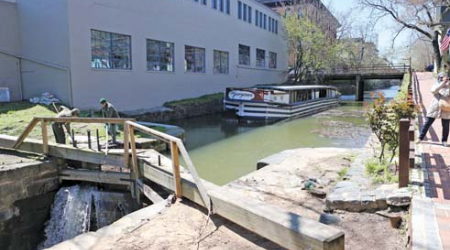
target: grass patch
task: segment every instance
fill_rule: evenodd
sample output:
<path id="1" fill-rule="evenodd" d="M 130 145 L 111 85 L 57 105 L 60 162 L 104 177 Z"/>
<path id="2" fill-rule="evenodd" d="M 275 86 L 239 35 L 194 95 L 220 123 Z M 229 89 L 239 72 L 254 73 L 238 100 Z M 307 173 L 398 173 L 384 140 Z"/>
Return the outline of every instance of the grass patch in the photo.
<path id="1" fill-rule="evenodd" d="M 344 179 L 344 178 L 347 174 L 348 170 L 348 167 L 345 167 L 338 172 L 339 178 L 340 181 Z"/>
<path id="2" fill-rule="evenodd" d="M 12 103 L 4 103 L 0 104 L 0 134 L 5 134 L 15 136 L 19 136 L 25 129 L 25 128 L 29 123 L 35 116 L 50 117 L 55 116 L 55 112 L 51 110 L 52 106 L 39 105 L 33 104 L 26 102 L 14 102 Z M 41 138 L 41 127 L 39 124 L 30 132 L 30 137 Z"/>
<path id="3" fill-rule="evenodd" d="M 215 94 L 210 94 L 201 96 L 196 98 L 192 98 L 177 100 L 164 103 L 163 106 L 173 106 L 190 104 L 197 103 L 204 103 L 216 100 L 223 98 L 223 93 L 213 93 Z"/>
<path id="4" fill-rule="evenodd" d="M 0 103 L 0 134 L 4 134 L 14 136 L 19 136 L 24 131 L 26 127 L 33 118 L 37 116 L 46 117 L 54 117 L 56 114 L 52 106 L 39 105 L 26 102 L 15 102 L 11 103 Z M 101 140 L 105 139 L 106 135 L 105 124 L 93 124 L 73 123 L 71 126 L 77 136 L 87 136 L 87 130 L 91 130 L 91 134 L 94 138 L 96 135 L 96 130 L 98 129 Z M 40 123 L 38 123 L 28 136 L 29 138 L 38 139 L 42 139 L 42 135 Z M 54 141 L 51 123 L 47 128 L 50 141 Z M 123 126 L 118 125 L 120 133 L 117 137 L 117 140 L 123 141 Z M 152 138 L 149 135 L 136 131 L 136 136 L 142 138 Z M 149 127 L 164 133 L 167 128 L 159 126 Z M 89 111 L 80 111 L 80 117 L 90 117 Z M 99 111 L 93 112 L 93 117 L 101 117 L 101 112 Z"/>
<path id="5" fill-rule="evenodd" d="M 395 173 L 395 171 L 390 170 L 390 165 L 386 162 L 384 161 L 380 163 L 375 159 L 373 159 L 366 162 L 366 174 L 372 178 L 372 182 L 377 184 L 392 183 L 398 183 L 398 177 Z"/>

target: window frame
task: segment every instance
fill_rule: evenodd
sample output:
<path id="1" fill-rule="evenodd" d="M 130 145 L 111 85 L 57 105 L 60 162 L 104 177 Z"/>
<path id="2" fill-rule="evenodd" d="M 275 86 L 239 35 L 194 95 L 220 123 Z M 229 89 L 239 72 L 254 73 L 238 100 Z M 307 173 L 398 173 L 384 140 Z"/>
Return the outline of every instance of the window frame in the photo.
<path id="1" fill-rule="evenodd" d="M 251 64 L 251 47 L 243 44 L 239 44 L 238 47 L 238 63 L 239 65 L 250 66 Z M 244 48 L 244 47 L 248 48 L 248 55 L 245 55 L 241 54 L 241 45 L 243 50 Z M 248 63 L 242 63 L 244 60 L 243 56 L 246 56 L 248 61 Z"/>
<path id="2" fill-rule="evenodd" d="M 90 29 L 91 51 L 91 69 L 102 70 L 132 70 L 132 39 L 131 35 L 129 35 L 118 33 L 100 30 L 94 29 Z M 123 36 L 121 39 L 127 38 L 126 47 L 118 47 L 122 50 L 126 48 L 127 54 L 128 59 L 121 59 L 120 61 L 126 62 L 127 68 L 119 67 L 113 67 L 115 62 L 120 60 L 114 58 L 116 54 L 115 49 L 122 43 L 116 44 L 113 43 L 113 35 Z M 104 57 L 94 56 L 94 49 L 103 49 L 107 49 L 108 58 Z M 94 38 L 94 32 L 104 33 L 103 39 L 99 38 Z M 103 66 L 103 60 L 105 60 L 106 65 L 109 65 L 109 67 L 94 67 L 99 64 L 95 60 L 100 60 L 101 66 Z M 106 53 L 105 50 L 101 50 L 102 54 Z M 106 45 L 107 46 L 101 46 Z"/>
<path id="3" fill-rule="evenodd" d="M 205 48 L 188 45 L 185 45 L 185 73 L 194 73 L 205 74 L 206 72 L 206 50 Z M 194 64 L 193 66 L 194 70 L 188 70 L 189 66 L 188 68 L 187 51 L 188 47 L 195 49 L 192 51 L 194 52 L 193 57 Z M 199 59 L 197 52 L 198 52 L 200 51 L 203 53 L 202 58 L 203 58 L 203 62 L 201 66 L 197 60 Z M 197 71 L 196 69 L 200 66 L 202 67 L 202 71 Z"/>
<path id="4" fill-rule="evenodd" d="M 228 75 L 229 73 L 229 52 L 225 51 L 217 50 L 213 50 L 213 74 L 222 75 Z M 219 67 L 217 71 L 216 68 L 217 70 L 216 60 L 216 55 L 219 55 Z M 224 55 L 226 55 L 226 63 L 225 68 L 222 64 L 222 60 Z M 226 72 L 222 72 L 224 68 Z"/>
<path id="5" fill-rule="evenodd" d="M 270 69 L 276 69 L 277 67 L 277 53 L 270 51 L 269 52 L 269 65 L 268 65 Z M 274 61 L 272 60 L 273 58 L 272 56 L 274 55 Z"/>
<path id="6" fill-rule="evenodd" d="M 265 58 L 266 56 L 266 51 L 262 49 L 256 48 L 256 67 L 262 68 L 266 68 L 266 62 L 265 64 L 266 58 Z M 264 54 L 264 55 L 261 59 L 259 56 L 260 53 L 258 52 L 263 52 Z"/>
<path id="7" fill-rule="evenodd" d="M 171 42 L 164 41 L 146 38 L 146 59 L 147 71 L 154 72 L 169 72 L 171 73 L 175 72 L 175 44 Z M 158 56 L 159 60 L 159 64 L 160 70 L 149 69 L 149 56 L 148 51 L 149 41 L 157 42 L 158 44 L 158 48 L 159 54 Z M 171 66 L 172 70 L 161 70 L 162 68 L 162 49 L 163 45 L 167 45 L 168 44 L 172 45 L 171 46 Z"/>

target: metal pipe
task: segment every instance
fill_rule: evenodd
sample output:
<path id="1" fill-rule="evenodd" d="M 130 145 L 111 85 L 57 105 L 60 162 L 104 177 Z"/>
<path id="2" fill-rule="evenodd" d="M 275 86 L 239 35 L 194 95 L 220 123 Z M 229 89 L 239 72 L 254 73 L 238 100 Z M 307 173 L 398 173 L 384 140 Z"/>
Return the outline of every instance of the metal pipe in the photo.
<path id="1" fill-rule="evenodd" d="M 100 140 L 99 136 L 99 132 L 97 128 L 96 133 L 97 141 L 97 145 L 98 151 L 101 151 Z"/>
<path id="2" fill-rule="evenodd" d="M 89 130 L 87 130 L 88 142 L 88 148 L 91 149 L 92 149 L 91 140 L 91 131 Z"/>

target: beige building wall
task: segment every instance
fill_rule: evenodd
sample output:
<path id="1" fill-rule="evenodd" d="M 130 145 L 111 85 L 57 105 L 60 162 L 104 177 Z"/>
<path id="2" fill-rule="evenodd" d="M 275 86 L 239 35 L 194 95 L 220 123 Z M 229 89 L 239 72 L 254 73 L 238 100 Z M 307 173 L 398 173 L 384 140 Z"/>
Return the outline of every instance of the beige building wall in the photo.
<path id="1" fill-rule="evenodd" d="M 17 6 L 19 14 L 20 32 L 21 36 L 22 74 L 23 96 L 27 99 L 34 96 L 39 96 L 44 92 L 48 92 L 54 94 L 63 102 L 69 105 L 72 103 L 70 91 L 69 39 L 67 0 L 17 0 Z"/>
<path id="2" fill-rule="evenodd" d="M 252 24 L 237 18 L 237 0 L 231 0 L 231 16 L 213 9 L 209 0 L 207 6 L 193 0 L 127 0 L 86 0 L 68 2 L 70 58 L 74 105 L 83 109 L 92 108 L 99 108 L 98 100 L 102 97 L 106 98 L 122 111 L 150 108 L 161 105 L 167 101 L 196 97 L 207 93 L 223 92 L 226 87 L 240 87 L 261 84 L 281 83 L 285 80 L 287 65 L 287 49 L 283 34 L 280 16 L 269 8 L 253 0 L 241 0 L 252 8 Z M 91 69 L 91 29 L 130 35 L 132 43 L 132 70 L 104 69 Z M 151 39 L 175 43 L 175 72 L 157 72 L 147 71 L 146 54 L 146 39 Z M 185 45 L 200 47 L 206 49 L 206 73 L 185 73 L 184 57 Z M 229 75 L 218 75 L 213 73 L 213 50 L 229 51 Z M 278 35 L 256 26 L 254 15 L 256 9 L 279 21 Z M 269 51 L 277 53 L 277 69 L 260 68 L 256 67 L 256 48 L 264 49 L 266 53 L 266 66 L 269 60 Z M 240 43 L 251 47 L 251 66 L 238 66 L 238 47 Z"/>
<path id="3" fill-rule="evenodd" d="M 22 95 L 20 81 L 20 66 L 18 58 L 14 56 L 20 55 L 20 37 L 18 15 L 17 7 L 15 3 L 0 0 L 0 88 L 9 88 L 9 93 L 10 101 L 18 101 L 22 99 Z"/>

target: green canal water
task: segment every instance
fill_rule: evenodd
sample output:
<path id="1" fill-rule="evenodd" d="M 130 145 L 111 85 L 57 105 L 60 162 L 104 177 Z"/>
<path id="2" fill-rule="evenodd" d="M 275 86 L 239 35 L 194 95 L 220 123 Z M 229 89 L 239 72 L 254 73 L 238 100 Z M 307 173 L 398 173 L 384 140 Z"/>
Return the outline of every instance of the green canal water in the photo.
<path id="1" fill-rule="evenodd" d="M 243 123 L 222 114 L 213 115 L 176 121 L 170 123 L 181 127 L 186 130 L 186 146 L 194 164 L 201 177 L 218 185 L 222 185 L 256 170 L 257 161 L 261 159 L 284 150 L 297 148 L 310 147 L 314 148 L 319 147 L 357 148 L 364 146 L 370 133 L 364 114 L 368 106 L 363 103 L 349 103 L 315 115 L 288 121 L 284 121 L 269 125 L 257 123 Z M 387 97 L 393 97 L 397 91 L 397 86 L 384 91 Z M 370 98 L 369 92 L 366 97 Z"/>

